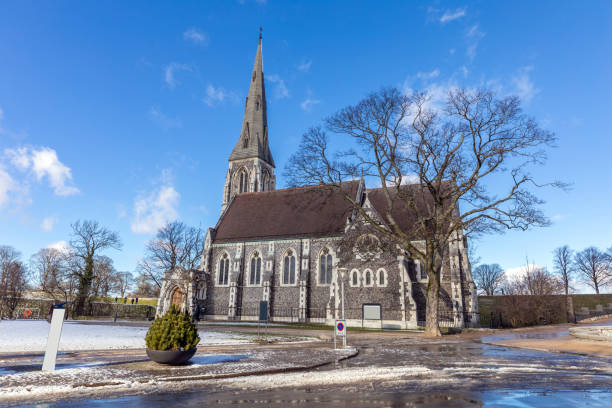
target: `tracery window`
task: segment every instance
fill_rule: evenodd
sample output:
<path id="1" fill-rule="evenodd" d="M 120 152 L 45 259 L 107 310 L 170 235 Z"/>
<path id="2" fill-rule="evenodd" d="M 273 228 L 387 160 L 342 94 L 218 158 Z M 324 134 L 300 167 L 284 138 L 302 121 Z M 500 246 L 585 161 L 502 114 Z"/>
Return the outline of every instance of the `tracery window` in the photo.
<path id="1" fill-rule="evenodd" d="M 261 285 L 261 265 L 262 261 L 261 257 L 257 251 L 252 255 L 250 267 L 250 274 L 249 285 Z"/>
<path id="2" fill-rule="evenodd" d="M 295 269 L 296 262 L 296 258 L 292 250 L 289 250 L 285 256 L 284 261 L 283 276 L 282 283 L 286 285 L 291 285 L 295 284 L 296 278 L 296 267 Z"/>
<path id="3" fill-rule="evenodd" d="M 243 168 L 240 172 L 239 179 L 239 193 L 247 192 L 248 188 L 248 176 L 245 170 Z"/>
<path id="4" fill-rule="evenodd" d="M 224 253 L 222 258 L 221 258 L 219 262 L 218 277 L 218 285 L 227 285 L 228 283 L 229 269 L 229 259 L 227 253 Z"/>
<path id="5" fill-rule="evenodd" d="M 319 284 L 331 284 L 332 278 L 332 266 L 333 268 L 332 256 L 327 248 L 323 248 L 325 249 L 321 252 L 320 258 L 319 271 Z"/>

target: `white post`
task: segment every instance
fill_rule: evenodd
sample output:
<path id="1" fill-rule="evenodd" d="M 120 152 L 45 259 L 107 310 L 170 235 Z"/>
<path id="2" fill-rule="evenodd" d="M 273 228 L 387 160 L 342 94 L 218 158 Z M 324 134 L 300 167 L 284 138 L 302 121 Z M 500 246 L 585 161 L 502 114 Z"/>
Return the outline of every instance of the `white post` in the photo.
<path id="1" fill-rule="evenodd" d="M 53 309 L 53 311 L 48 339 L 43 362 L 42 371 L 54 371 L 55 369 L 57 353 L 64 319 L 65 309 L 61 308 Z"/>
<path id="2" fill-rule="evenodd" d="M 342 315 L 342 319 L 345 323 L 345 330 L 348 330 L 348 326 L 346 323 L 345 315 L 344 298 L 344 279 L 347 272 L 347 268 L 341 268 L 337 269 L 339 270 L 341 277 L 341 295 Z M 347 344 L 346 335 L 346 331 L 343 337 L 343 346 L 345 349 Z"/>

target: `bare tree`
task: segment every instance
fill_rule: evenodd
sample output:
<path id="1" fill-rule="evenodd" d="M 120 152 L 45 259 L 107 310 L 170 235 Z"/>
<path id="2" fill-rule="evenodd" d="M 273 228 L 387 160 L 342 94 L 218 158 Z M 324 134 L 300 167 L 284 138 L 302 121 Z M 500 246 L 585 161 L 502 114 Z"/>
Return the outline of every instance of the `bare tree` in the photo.
<path id="1" fill-rule="evenodd" d="M 9 318 L 13 318 L 15 309 L 22 300 L 24 292 L 27 290 L 28 272 L 25 266 L 20 260 L 21 254 L 16 250 L 9 246 L 0 246 L 0 314 L 5 307 Z"/>
<path id="2" fill-rule="evenodd" d="M 438 308 L 441 269 L 451 243 L 460 238 L 461 233 L 471 235 L 548 225 L 549 221 L 539 209 L 540 200 L 531 191 L 539 186 L 528 172 L 529 166 L 545 163 L 544 147 L 551 146 L 556 139 L 552 133 L 540 128 L 536 122 L 522 113 L 518 97 L 497 98 L 490 90 L 451 90 L 442 109 L 431 108 L 430 100 L 426 94 L 405 95 L 392 87 L 373 93 L 354 106 L 348 106 L 324 121 L 324 127 L 315 127 L 305 133 L 297 151 L 289 160 L 285 173 L 291 185 L 325 184 L 343 195 L 365 221 L 374 227 L 379 234 L 392 238 L 404 254 L 420 261 L 428 275 L 426 318 L 426 335 L 439 337 Z M 345 181 L 358 178 L 362 174 L 381 185 L 387 207 L 381 211 L 382 221 L 373 216 L 342 188 Z M 402 228 L 393 214 L 398 203 L 407 208 L 414 222 L 410 228 Z M 335 154 L 330 151 L 328 132 L 337 136 L 336 145 L 356 147 Z M 494 177 L 495 193 L 488 192 L 489 182 Z M 417 182 L 410 188 L 404 188 L 409 179 Z M 424 240 L 424 246 L 416 245 L 415 240 Z M 561 187 L 560 182 L 546 184 Z"/>
<path id="3" fill-rule="evenodd" d="M 198 268 L 204 245 L 204 236 L 203 232 L 200 228 L 190 227 L 179 221 L 175 221 L 168 223 L 158 230 L 156 237 L 147 243 L 145 258 L 139 263 L 138 271 L 144 274 L 156 285 L 161 289 L 162 279 L 167 271 L 190 271 Z"/>
<path id="4" fill-rule="evenodd" d="M 136 288 L 132 295 L 142 297 L 158 297 L 159 295 L 160 288 L 152 282 L 152 280 L 144 273 L 139 273 L 135 280 Z"/>
<path id="5" fill-rule="evenodd" d="M 535 265 L 527 261 L 526 265 L 518 276 L 513 279 L 508 279 L 504 287 L 505 295 L 501 300 L 500 308 L 506 319 L 512 327 L 516 327 L 561 321 L 567 314 L 562 312 L 562 306 L 559 302 L 558 297 L 552 296 L 563 292 L 563 286 L 560 280 L 546 269 Z"/>
<path id="6" fill-rule="evenodd" d="M 131 273 L 127 271 L 123 271 L 117 273 L 116 292 L 121 296 L 119 297 L 124 298 L 129 290 L 134 280 Z"/>
<path id="7" fill-rule="evenodd" d="M 504 279 L 504 272 L 499 264 L 482 264 L 475 268 L 473 272 L 473 276 L 477 287 L 487 296 L 493 296 L 500 289 Z"/>
<path id="8" fill-rule="evenodd" d="M 568 245 L 564 245 L 555 249 L 553 252 L 553 263 L 555 272 L 561 281 L 563 285 L 566 298 L 566 310 L 568 322 L 574 322 L 575 318 L 573 308 L 573 302 L 569 296 L 570 288 L 571 290 L 570 283 L 573 277 L 575 270 L 574 261 L 573 263 L 574 252 Z"/>
<path id="9" fill-rule="evenodd" d="M 55 300 L 61 299 L 66 302 L 70 300 L 73 296 L 77 285 L 76 278 L 71 267 L 71 261 L 72 253 L 68 250 L 61 250 L 54 248 L 43 248 L 30 258 L 30 267 L 35 276 L 38 289 L 50 296 Z"/>
<path id="10" fill-rule="evenodd" d="M 74 251 L 75 257 L 79 259 L 80 266 L 74 270 L 78 278 L 78 285 L 77 294 L 73 310 L 73 315 L 83 315 L 85 311 L 85 306 L 91 294 L 91 290 L 92 282 L 95 276 L 95 258 L 99 251 L 109 248 L 120 249 L 122 245 L 118 234 L 107 229 L 99 225 L 97 221 L 78 221 L 71 225 L 72 229 L 72 234 L 71 245 Z"/>
<path id="11" fill-rule="evenodd" d="M 91 294 L 105 299 L 109 294 L 115 290 L 117 283 L 117 277 L 118 273 L 114 267 L 112 259 L 103 255 L 94 257 L 94 277 L 92 281 L 92 289 Z"/>
<path id="12" fill-rule="evenodd" d="M 595 247 L 589 247 L 579 252 L 575 256 L 575 265 L 580 279 L 595 290 L 596 294 L 600 294 L 600 289 L 612 283 L 612 272 L 610 266 L 611 265 L 609 256 Z"/>
<path id="13" fill-rule="evenodd" d="M 540 296 L 553 295 L 561 293 L 563 287 L 561 281 L 555 276 L 549 272 L 547 268 L 527 264 L 525 273 L 522 278 L 522 282 L 525 290 L 525 294 L 535 296 Z"/>

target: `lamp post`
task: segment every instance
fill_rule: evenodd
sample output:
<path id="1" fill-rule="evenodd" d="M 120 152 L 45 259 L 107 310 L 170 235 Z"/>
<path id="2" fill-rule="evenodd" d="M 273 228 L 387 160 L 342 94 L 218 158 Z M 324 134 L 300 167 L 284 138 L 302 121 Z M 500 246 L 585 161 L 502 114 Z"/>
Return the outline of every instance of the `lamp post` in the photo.
<path id="1" fill-rule="evenodd" d="M 345 325 L 346 323 L 345 317 L 344 296 L 344 282 L 347 271 L 347 268 L 338 268 L 341 278 L 341 293 L 342 315 L 342 320 L 345 321 Z M 347 344 L 346 341 L 346 332 L 343 338 L 343 346 L 345 349 Z"/>

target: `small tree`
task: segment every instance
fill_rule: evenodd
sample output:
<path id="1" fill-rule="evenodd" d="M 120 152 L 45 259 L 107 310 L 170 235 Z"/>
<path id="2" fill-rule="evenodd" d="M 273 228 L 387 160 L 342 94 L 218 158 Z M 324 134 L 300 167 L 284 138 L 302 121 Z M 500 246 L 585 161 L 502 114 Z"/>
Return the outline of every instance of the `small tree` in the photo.
<path id="1" fill-rule="evenodd" d="M 148 331 L 145 338 L 147 348 L 154 350 L 159 350 L 163 351 L 172 350 L 190 350 L 197 346 L 200 340 L 196 326 L 193 323 L 189 314 L 180 312 L 173 304 L 165 315 L 159 318 L 155 319 Z"/>
<path id="2" fill-rule="evenodd" d="M 146 275 L 154 284 L 161 288 L 163 278 L 166 272 L 181 270 L 190 271 L 198 268 L 203 250 L 204 244 L 204 234 L 200 228 L 190 227 L 179 221 L 173 221 L 166 224 L 158 230 L 156 237 L 147 243 L 145 258 L 139 263 L 138 268 L 139 272 Z"/>
<path id="3" fill-rule="evenodd" d="M 306 132 L 296 152 L 289 160 L 285 172 L 291 185 L 324 184 L 343 195 L 361 217 L 380 234 L 393 240 L 404 255 L 420 261 L 428 276 L 426 319 L 426 335 L 439 337 L 438 306 L 442 265 L 449 254 L 449 246 L 462 236 L 549 225 L 549 221 L 539 209 L 540 200 L 533 194 L 533 188 L 541 187 L 528 172 L 529 165 L 543 164 L 545 160 L 544 148 L 553 144 L 555 137 L 522 112 L 518 97 L 497 97 L 492 91 L 457 89 L 450 91 L 442 109 L 432 108 L 427 94 L 404 95 L 399 90 L 392 88 L 373 93 L 355 105 L 344 108 L 324 121 L 324 127 L 314 127 Z M 375 217 L 343 188 L 343 182 L 362 176 L 373 180 L 381 189 L 385 199 L 385 208 L 380 209 L 382 220 Z M 415 221 L 410 227 L 402 227 L 393 212 L 399 202 L 410 211 L 409 217 Z M 328 132 L 336 137 L 336 145 L 349 147 L 334 154 L 329 144 Z M 405 188 L 408 179 L 414 184 L 414 188 Z M 547 185 L 562 187 L 561 182 Z M 414 241 L 425 242 L 422 247 Z"/>
<path id="4" fill-rule="evenodd" d="M 95 258 L 99 251 L 110 248 L 120 249 L 122 245 L 118 234 L 107 229 L 99 225 L 97 221 L 78 221 L 71 225 L 72 229 L 72 236 L 71 245 L 74 251 L 74 256 L 79 262 L 73 265 L 77 267 L 73 270 L 78 279 L 77 294 L 73 310 L 73 315 L 85 315 L 85 307 L 91 295 L 91 288 L 95 275 Z"/>
<path id="5" fill-rule="evenodd" d="M 569 295 L 571 289 L 570 285 L 575 269 L 573 260 L 574 252 L 568 245 L 564 245 L 555 249 L 553 252 L 553 259 L 554 271 L 561 281 L 563 285 L 566 299 L 566 310 L 568 322 L 574 322 L 575 318 L 573 308 L 573 303 Z"/>
<path id="6" fill-rule="evenodd" d="M 493 296 L 500 289 L 504 279 L 504 272 L 499 264 L 482 264 L 474 269 L 473 274 L 476 286 L 487 296 Z"/>
<path id="7" fill-rule="evenodd" d="M 132 286 L 134 279 L 131 273 L 127 271 L 122 271 L 117 273 L 116 278 L 116 282 L 115 289 L 116 293 L 120 295 L 121 298 L 124 298 Z"/>
<path id="8" fill-rule="evenodd" d="M 24 293 L 27 289 L 28 271 L 20 259 L 21 254 L 13 248 L 9 246 L 0 246 L 0 315 L 3 308 L 6 308 L 9 318 L 13 318 L 15 310 L 22 299 Z"/>
<path id="9" fill-rule="evenodd" d="M 72 255 L 70 250 L 62 250 L 54 248 L 43 248 L 30 258 L 30 267 L 35 276 L 37 288 L 55 300 L 62 299 L 65 303 L 73 297 L 77 283 L 71 267 L 71 259 Z"/>
<path id="10" fill-rule="evenodd" d="M 610 266 L 610 257 L 595 247 L 589 247 L 579 252 L 575 256 L 575 264 L 580 279 L 595 290 L 596 294 L 600 294 L 600 289 L 612 283 L 612 272 Z"/>

